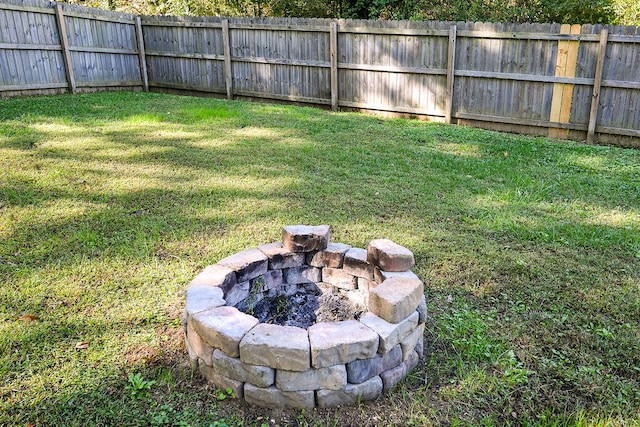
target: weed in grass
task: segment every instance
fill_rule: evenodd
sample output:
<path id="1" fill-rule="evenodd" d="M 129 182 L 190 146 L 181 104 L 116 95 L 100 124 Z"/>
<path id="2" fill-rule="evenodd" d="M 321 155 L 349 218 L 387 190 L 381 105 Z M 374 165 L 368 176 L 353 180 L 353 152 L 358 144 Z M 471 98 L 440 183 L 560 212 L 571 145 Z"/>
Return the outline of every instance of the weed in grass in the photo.
<path id="1" fill-rule="evenodd" d="M 150 388 L 157 382 L 154 380 L 148 380 L 144 379 L 140 373 L 135 373 L 137 374 L 130 373 L 128 377 L 128 384 L 125 388 L 130 392 L 130 396 L 135 399 L 142 399 L 148 397 Z"/>

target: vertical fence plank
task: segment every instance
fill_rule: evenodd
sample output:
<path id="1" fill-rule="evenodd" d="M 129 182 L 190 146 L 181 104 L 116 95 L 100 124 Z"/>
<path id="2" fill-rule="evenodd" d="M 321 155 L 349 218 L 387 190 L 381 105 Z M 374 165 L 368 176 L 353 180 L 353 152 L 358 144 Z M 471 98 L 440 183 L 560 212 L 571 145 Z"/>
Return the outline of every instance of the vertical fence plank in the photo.
<path id="1" fill-rule="evenodd" d="M 597 122 L 597 118 L 603 71 L 608 37 L 608 29 L 603 29 L 600 33 L 600 39 L 595 74 L 595 78 L 591 102 L 591 106 L 588 126 L 587 141 L 588 144 L 593 144 L 595 137 L 595 130 Z"/>
<path id="2" fill-rule="evenodd" d="M 70 93 L 76 93 L 76 86 L 72 61 L 69 48 L 64 15 L 61 4 L 57 3 L 55 7 L 57 23 L 64 61 L 67 80 Z"/>
<path id="3" fill-rule="evenodd" d="M 452 25 L 449 30 L 448 56 L 447 73 L 447 84 L 445 106 L 445 123 L 451 124 L 453 104 L 454 81 L 455 63 L 456 37 L 457 29 L 455 25 Z"/>
<path id="4" fill-rule="evenodd" d="M 233 99 L 233 82 L 231 56 L 230 42 L 229 27 L 229 21 L 226 19 L 222 21 L 223 56 L 224 54 L 224 70 L 226 91 L 227 95 L 227 99 Z"/>
<path id="5" fill-rule="evenodd" d="M 148 78 L 144 42 L 142 25 L 141 24 L 141 19 L 138 15 L 135 19 L 135 24 L 137 43 L 139 56 L 140 72 L 144 90 L 145 92 L 149 92 Z"/>
<path id="6" fill-rule="evenodd" d="M 569 83 L 555 83 L 553 87 L 553 92 L 551 102 L 551 110 L 549 118 L 551 122 L 569 123 L 573 96 L 574 85 Z M 557 44 L 557 52 L 555 76 L 572 78 L 576 76 L 576 70 L 578 55 L 579 42 L 575 41 L 559 40 Z M 560 34 L 570 34 L 575 35 L 580 34 L 581 29 L 581 25 L 573 25 L 565 24 L 561 27 Z M 549 128 L 548 133 L 549 137 L 560 138 L 567 139 L 569 130 L 556 128 Z"/>
<path id="7" fill-rule="evenodd" d="M 331 87 L 331 103 L 333 111 L 338 111 L 339 106 L 338 89 L 338 66 L 337 68 L 338 56 L 337 52 L 338 46 L 338 35 L 336 22 L 330 22 L 330 51 L 331 75 L 330 79 Z"/>

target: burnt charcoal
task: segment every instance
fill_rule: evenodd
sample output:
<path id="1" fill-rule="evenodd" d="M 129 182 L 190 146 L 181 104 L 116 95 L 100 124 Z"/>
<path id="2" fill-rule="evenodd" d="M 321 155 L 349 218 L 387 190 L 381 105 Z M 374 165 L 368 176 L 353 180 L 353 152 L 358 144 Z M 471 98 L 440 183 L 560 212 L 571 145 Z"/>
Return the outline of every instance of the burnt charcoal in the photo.
<path id="1" fill-rule="evenodd" d="M 361 313 L 353 305 L 344 293 L 332 294 L 322 294 L 321 290 L 313 283 L 299 285 L 295 293 L 288 295 L 283 292 L 261 298 L 247 298 L 234 306 L 245 313 L 255 317 L 261 323 L 270 323 L 285 326 L 294 326 L 306 329 L 317 322 L 327 322 L 357 319 Z"/>

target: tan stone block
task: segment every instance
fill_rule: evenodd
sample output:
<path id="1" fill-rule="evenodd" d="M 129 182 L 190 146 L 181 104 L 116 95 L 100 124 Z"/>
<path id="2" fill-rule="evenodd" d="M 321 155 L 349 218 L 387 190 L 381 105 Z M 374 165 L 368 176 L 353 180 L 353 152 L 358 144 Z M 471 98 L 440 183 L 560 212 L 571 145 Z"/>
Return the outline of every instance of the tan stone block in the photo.
<path id="1" fill-rule="evenodd" d="M 186 315 L 192 315 L 198 312 L 225 305 L 225 301 L 223 298 L 223 292 L 222 288 L 213 286 L 191 285 L 186 290 Z"/>
<path id="2" fill-rule="evenodd" d="M 348 245 L 340 243 L 329 243 L 326 249 L 321 251 L 309 253 L 306 256 L 306 263 L 311 266 L 323 268 L 325 267 L 338 268 L 342 268 L 345 254 L 352 247 Z"/>
<path id="3" fill-rule="evenodd" d="M 369 280 L 373 280 L 373 275 L 374 269 L 372 264 L 367 261 L 367 252 L 365 249 L 357 248 L 351 248 L 345 255 L 344 259 L 343 270 L 344 272 L 355 276 L 364 278 Z"/>
<path id="4" fill-rule="evenodd" d="M 263 252 L 256 248 L 253 248 L 236 253 L 219 261 L 218 264 L 231 269 L 235 271 L 237 278 L 237 282 L 243 282 L 257 277 L 267 272 L 268 268 L 268 258 Z"/>
<path id="5" fill-rule="evenodd" d="M 212 365 L 212 356 L 214 349 L 205 342 L 198 334 L 188 322 L 187 327 L 187 339 L 188 349 L 192 351 L 196 358 L 201 359 L 206 364 L 210 366 Z"/>
<path id="6" fill-rule="evenodd" d="M 247 403 L 262 407 L 275 408 L 312 409 L 315 405 L 315 391 L 307 391 L 287 392 L 279 390 L 273 386 L 266 388 L 262 388 L 246 383 L 244 389 L 244 397 Z"/>
<path id="7" fill-rule="evenodd" d="M 370 328 L 380 336 L 380 342 L 378 352 L 382 354 L 390 350 L 395 346 L 400 343 L 416 329 L 418 322 L 418 313 L 414 312 L 408 317 L 396 324 L 390 323 L 370 312 L 367 312 L 360 318 L 360 322 Z"/>
<path id="8" fill-rule="evenodd" d="M 235 271 L 232 269 L 219 264 L 215 264 L 208 266 L 191 281 L 190 286 L 209 286 L 220 287 L 223 291 L 224 296 L 237 282 Z"/>
<path id="9" fill-rule="evenodd" d="M 305 255 L 302 253 L 295 253 L 290 251 L 284 246 L 282 242 L 274 242 L 272 243 L 258 246 L 258 249 L 264 253 L 269 258 L 269 269 L 274 270 L 297 267 L 301 267 L 305 262 Z"/>
<path id="10" fill-rule="evenodd" d="M 318 369 L 312 369 L 302 372 L 297 372 L 281 370 L 277 370 L 275 384 L 278 389 L 284 391 L 299 391 L 325 389 L 334 390 L 343 388 L 347 383 L 347 375 L 345 365 L 336 365 Z"/>
<path id="11" fill-rule="evenodd" d="M 340 322 L 327 322 L 314 324 L 308 329 L 311 348 L 312 364 L 314 368 L 319 368 L 347 363 L 357 359 L 364 359 L 372 357 L 376 354 L 378 348 L 379 336 L 369 328 L 354 320 L 348 320 Z"/>
<path id="12" fill-rule="evenodd" d="M 223 306 L 201 312 L 189 317 L 189 322 L 201 338 L 210 346 L 214 348 L 219 348 L 231 357 L 239 357 L 239 345 L 240 341 L 252 328 L 258 324 L 258 319 L 241 312 L 233 307 Z"/>
<path id="13" fill-rule="evenodd" d="M 415 263 L 413 254 L 410 250 L 387 239 L 378 239 L 370 242 L 367 249 L 367 257 L 368 261 L 382 270 L 390 272 L 402 272 L 410 269 Z"/>
<path id="14" fill-rule="evenodd" d="M 347 273 L 343 271 L 345 270 L 326 267 L 322 269 L 322 282 L 324 282 L 340 288 L 349 290 L 353 289 L 357 289 L 357 277 Z"/>
<path id="15" fill-rule="evenodd" d="M 310 348 L 307 330 L 296 327 L 267 324 L 259 324 L 248 333 L 244 337 L 240 343 L 240 359 L 245 363 L 255 365 L 267 366 L 273 368 L 294 371 L 307 371 L 310 367 Z"/>
<path id="16" fill-rule="evenodd" d="M 213 367 L 202 364 L 199 367 L 200 373 L 210 382 L 226 394 L 228 389 L 231 389 L 235 398 L 242 399 L 244 395 L 244 383 L 224 376 L 216 372 Z"/>
<path id="17" fill-rule="evenodd" d="M 216 349 L 213 353 L 213 366 L 218 373 L 232 379 L 244 382 L 248 382 L 259 387 L 267 387 L 275 383 L 275 369 L 264 366 L 259 366 L 243 363 L 240 359 L 227 356 L 223 351 Z"/>
<path id="18" fill-rule="evenodd" d="M 284 246 L 291 252 L 310 252 L 327 249 L 330 237 L 330 227 L 327 225 L 314 226 L 300 225 L 293 225 L 289 226 L 285 226 L 282 231 L 282 241 Z"/>
<path id="19" fill-rule="evenodd" d="M 382 380 L 378 375 L 365 382 L 358 384 L 348 384 L 343 390 L 318 390 L 316 393 L 318 406 L 322 408 L 331 407 L 342 405 L 351 405 L 363 401 L 375 400 L 381 395 L 383 388 Z"/>
<path id="20" fill-rule="evenodd" d="M 369 304 L 370 311 L 387 321 L 391 323 L 398 323 L 409 316 L 416 310 L 420 303 L 423 295 L 423 285 L 420 280 L 396 277 L 388 279 L 370 291 Z"/>
<path id="21" fill-rule="evenodd" d="M 420 280 L 418 276 L 410 270 L 405 271 L 401 272 L 391 272 L 382 270 L 377 267 L 374 270 L 374 279 L 376 283 L 381 283 L 385 280 L 390 278 L 397 277 L 413 279 Z"/>

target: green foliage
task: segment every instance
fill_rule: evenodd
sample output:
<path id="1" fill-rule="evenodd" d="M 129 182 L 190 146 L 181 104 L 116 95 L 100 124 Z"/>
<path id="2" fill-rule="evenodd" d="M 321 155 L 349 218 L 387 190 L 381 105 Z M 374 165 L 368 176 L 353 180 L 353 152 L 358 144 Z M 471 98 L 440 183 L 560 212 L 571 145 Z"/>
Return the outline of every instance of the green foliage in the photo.
<path id="1" fill-rule="evenodd" d="M 217 391 L 216 396 L 217 400 L 222 401 L 228 398 L 230 398 L 234 399 L 237 397 L 234 391 L 230 388 L 227 388 L 223 390 L 221 389 Z"/>
<path id="2" fill-rule="evenodd" d="M 69 2 L 106 9 L 117 10 L 141 14 L 155 14 L 203 16 L 251 16 L 386 19 L 505 22 L 523 23 L 528 22 L 552 22 L 576 24 L 592 23 L 631 25 L 640 25 L 640 2 L 632 0 L 432 0 L 238 0 L 144 0 L 133 3 L 122 0 L 68 0 Z"/>
<path id="3" fill-rule="evenodd" d="M 153 380 L 148 380 L 144 379 L 140 373 L 132 374 L 134 373 L 129 373 L 128 378 L 128 383 L 125 388 L 130 392 L 130 396 L 135 399 L 142 399 L 148 397 L 150 388 L 157 382 Z"/>

